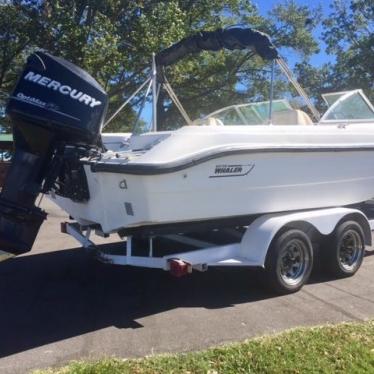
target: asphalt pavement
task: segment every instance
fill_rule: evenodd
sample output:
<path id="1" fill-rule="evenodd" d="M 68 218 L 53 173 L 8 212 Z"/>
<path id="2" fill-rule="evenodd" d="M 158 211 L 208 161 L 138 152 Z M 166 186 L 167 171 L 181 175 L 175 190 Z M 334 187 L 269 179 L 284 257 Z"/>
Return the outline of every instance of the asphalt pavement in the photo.
<path id="1" fill-rule="evenodd" d="M 315 325 L 345 321 L 370 319 L 374 317 L 374 251 L 367 251 L 362 267 L 354 277 L 336 280 L 327 278 L 318 273 L 314 274 L 309 283 L 298 293 L 280 297 L 272 294 L 260 285 L 257 272 L 240 269 L 210 270 L 204 273 L 196 272 L 189 276 L 179 279 L 172 278 L 169 274 L 159 270 L 129 268 L 98 263 L 87 255 L 71 237 L 60 233 L 60 222 L 66 219 L 66 215 L 46 200 L 43 205 L 51 215 L 43 226 L 32 251 L 28 254 L 0 264 L 0 373 L 25 373 L 35 368 L 42 368 L 64 364 L 73 359 L 95 359 L 106 356 L 136 357 L 166 352 L 189 351 L 275 332 L 298 326 Z"/>

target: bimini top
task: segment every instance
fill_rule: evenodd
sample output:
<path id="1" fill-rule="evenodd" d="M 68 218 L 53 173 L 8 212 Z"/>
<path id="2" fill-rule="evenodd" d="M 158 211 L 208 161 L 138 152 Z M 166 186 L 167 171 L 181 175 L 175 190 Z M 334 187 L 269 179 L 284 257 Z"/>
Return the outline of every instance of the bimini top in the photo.
<path id="1" fill-rule="evenodd" d="M 278 53 L 275 47 L 271 41 L 268 35 L 257 30 L 249 28 L 232 27 L 225 29 L 219 29 L 215 31 L 203 31 L 183 39 L 177 43 L 163 50 L 156 55 L 156 64 L 160 66 L 165 66 L 173 64 L 190 54 L 198 53 L 205 50 L 210 51 L 217 51 L 223 49 L 236 50 L 251 49 L 265 60 L 273 60 L 279 58 Z"/>

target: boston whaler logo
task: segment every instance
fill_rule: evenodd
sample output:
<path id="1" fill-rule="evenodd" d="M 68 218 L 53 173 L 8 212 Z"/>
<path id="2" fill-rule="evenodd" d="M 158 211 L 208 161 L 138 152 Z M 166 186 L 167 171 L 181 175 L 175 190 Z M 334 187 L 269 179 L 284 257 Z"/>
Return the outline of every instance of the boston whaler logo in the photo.
<path id="1" fill-rule="evenodd" d="M 24 77 L 25 80 L 38 84 L 47 88 L 58 92 L 63 95 L 67 95 L 74 100 L 77 100 L 82 103 L 91 107 L 92 108 L 101 104 L 101 101 L 97 100 L 89 95 L 62 83 L 45 76 L 29 71 Z"/>
<path id="2" fill-rule="evenodd" d="M 249 174 L 252 170 L 254 168 L 255 164 L 244 164 L 246 165 L 238 164 L 223 164 L 219 165 L 215 166 L 214 174 L 209 176 L 209 178 L 226 177 L 234 177 L 245 176 Z"/>

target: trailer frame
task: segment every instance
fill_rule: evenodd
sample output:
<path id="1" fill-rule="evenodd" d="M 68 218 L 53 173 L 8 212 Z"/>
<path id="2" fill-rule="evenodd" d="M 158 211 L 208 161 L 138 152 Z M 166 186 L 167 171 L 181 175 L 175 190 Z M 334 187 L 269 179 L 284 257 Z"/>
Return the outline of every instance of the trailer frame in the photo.
<path id="1" fill-rule="evenodd" d="M 339 207 L 298 212 L 267 214 L 258 217 L 249 225 L 236 232 L 237 241 L 227 244 L 220 245 L 204 240 L 200 240 L 186 234 L 172 234 L 159 236 L 177 243 L 175 253 L 155 257 L 154 248 L 155 236 L 148 236 L 148 254 L 140 256 L 134 254 L 133 235 L 128 236 L 124 241 L 123 253 L 115 254 L 105 252 L 90 239 L 93 233 L 102 236 L 107 236 L 94 226 L 83 226 L 75 222 L 62 222 L 62 231 L 73 237 L 85 248 L 90 251 L 94 251 L 98 259 L 104 263 L 149 268 L 156 268 L 168 271 L 172 270 L 174 261 L 186 265 L 186 274 L 194 270 L 205 271 L 210 267 L 220 266 L 245 267 L 265 267 L 265 262 L 271 243 L 280 231 L 286 227 L 302 228 L 311 235 L 314 241 L 332 234 L 339 223 L 345 219 L 352 218 L 360 222 L 364 232 L 366 245 L 372 245 L 371 232 L 374 228 L 374 220 L 369 220 L 363 212 L 354 208 Z M 183 247 L 192 247 L 196 248 L 191 250 L 184 250 Z M 235 233 L 233 229 L 226 229 L 231 231 L 231 235 Z"/>

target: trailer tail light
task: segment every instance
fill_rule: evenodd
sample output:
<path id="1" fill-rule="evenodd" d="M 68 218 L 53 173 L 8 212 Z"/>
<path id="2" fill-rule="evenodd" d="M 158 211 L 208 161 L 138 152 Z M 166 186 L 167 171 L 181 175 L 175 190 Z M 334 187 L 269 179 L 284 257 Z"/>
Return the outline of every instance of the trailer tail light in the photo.
<path id="1" fill-rule="evenodd" d="M 169 261 L 169 266 L 170 266 L 169 270 L 172 275 L 176 277 L 181 277 L 190 273 L 192 273 L 192 265 L 186 262 L 179 259 L 172 259 L 170 260 Z"/>

